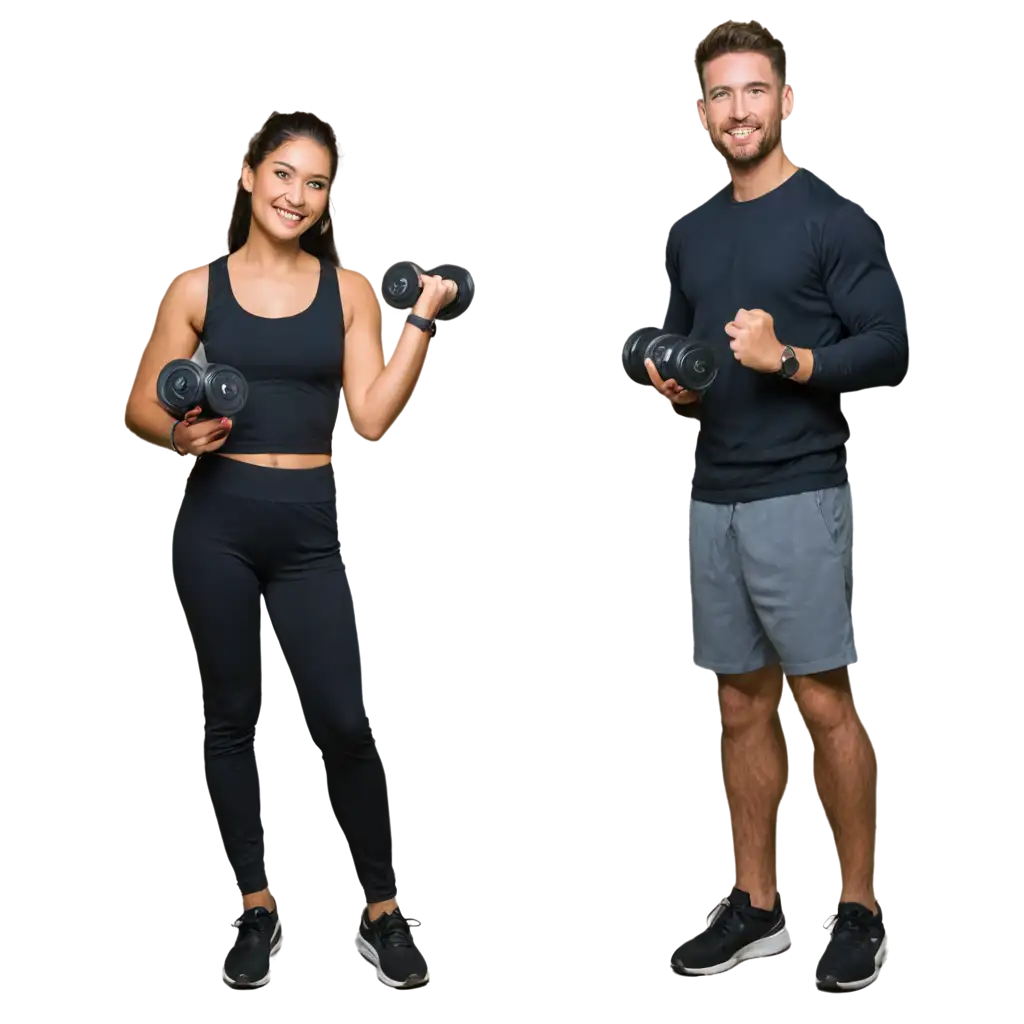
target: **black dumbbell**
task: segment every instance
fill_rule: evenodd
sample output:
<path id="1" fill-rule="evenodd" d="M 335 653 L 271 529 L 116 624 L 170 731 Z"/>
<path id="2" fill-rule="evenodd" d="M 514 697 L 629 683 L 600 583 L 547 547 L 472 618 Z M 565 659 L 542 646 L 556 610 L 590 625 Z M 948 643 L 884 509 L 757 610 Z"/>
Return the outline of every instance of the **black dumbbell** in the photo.
<path id="1" fill-rule="evenodd" d="M 198 406 L 202 409 L 202 418 L 235 417 L 244 407 L 248 397 L 248 385 L 244 377 L 238 370 L 224 364 L 210 364 L 204 367 L 189 359 L 176 359 L 167 364 L 158 375 L 157 396 L 162 406 L 173 415 L 182 416 L 188 411 Z"/>
<path id="2" fill-rule="evenodd" d="M 419 281 L 420 276 L 437 276 L 454 281 L 457 287 L 456 297 L 437 313 L 436 320 L 450 320 L 462 314 L 469 308 L 476 290 L 472 276 L 463 268 L 453 265 L 441 265 L 433 269 L 424 271 L 415 263 L 407 261 L 394 264 L 384 275 L 381 291 L 385 301 L 395 309 L 412 309 L 422 292 L 422 287 Z"/>
<path id="3" fill-rule="evenodd" d="M 707 345 L 678 334 L 668 333 L 658 328 L 648 327 L 635 332 L 627 339 L 622 352 L 622 362 L 627 375 L 638 384 L 653 385 L 644 362 L 650 358 L 663 381 L 671 379 L 687 390 L 702 392 L 709 388 L 717 376 L 718 369 L 714 351 Z"/>

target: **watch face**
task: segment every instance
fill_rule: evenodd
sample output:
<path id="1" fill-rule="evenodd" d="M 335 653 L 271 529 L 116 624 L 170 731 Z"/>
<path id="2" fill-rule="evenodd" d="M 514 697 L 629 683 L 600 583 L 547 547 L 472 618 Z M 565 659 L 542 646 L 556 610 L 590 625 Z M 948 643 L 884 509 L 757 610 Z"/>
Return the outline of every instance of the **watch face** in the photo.
<path id="1" fill-rule="evenodd" d="M 784 355 L 780 373 L 786 377 L 791 377 L 796 373 L 799 368 L 799 362 L 792 350 L 787 350 Z"/>

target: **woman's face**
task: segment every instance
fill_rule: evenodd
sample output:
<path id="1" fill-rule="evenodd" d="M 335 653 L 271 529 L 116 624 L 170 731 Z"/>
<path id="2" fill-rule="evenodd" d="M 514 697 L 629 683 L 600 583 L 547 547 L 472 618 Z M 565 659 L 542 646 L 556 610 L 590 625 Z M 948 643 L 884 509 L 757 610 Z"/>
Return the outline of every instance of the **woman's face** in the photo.
<path id="1" fill-rule="evenodd" d="M 299 138 L 285 143 L 267 155 L 254 173 L 247 165 L 243 167 L 243 187 L 252 194 L 252 214 L 262 229 L 274 238 L 282 240 L 296 239 L 319 222 L 326 213 L 330 180 L 330 155 L 323 146 L 307 138 Z"/>

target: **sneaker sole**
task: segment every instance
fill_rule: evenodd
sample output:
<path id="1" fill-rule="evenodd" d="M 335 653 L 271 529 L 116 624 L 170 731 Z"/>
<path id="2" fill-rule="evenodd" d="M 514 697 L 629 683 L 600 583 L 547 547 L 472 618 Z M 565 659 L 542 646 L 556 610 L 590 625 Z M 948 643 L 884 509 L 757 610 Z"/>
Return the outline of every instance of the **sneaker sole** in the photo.
<path id="1" fill-rule="evenodd" d="M 688 976 L 709 976 L 725 972 L 747 960 L 777 955 L 789 949 L 792 943 L 787 930 L 784 926 L 780 931 L 766 936 L 749 944 L 736 952 L 730 959 L 722 963 L 705 967 L 688 967 L 673 961 L 672 968 L 677 974 Z"/>
<path id="2" fill-rule="evenodd" d="M 875 967 L 873 973 L 867 978 L 849 982 L 840 982 L 833 979 L 817 980 L 817 986 L 819 990 L 829 992 L 843 992 L 856 991 L 864 988 L 873 983 L 878 977 L 881 969 L 887 957 L 887 936 L 883 936 L 879 949 L 875 956 Z"/>
<path id="3" fill-rule="evenodd" d="M 268 983 L 270 979 L 270 969 L 263 978 L 253 982 L 238 982 L 232 979 L 227 975 L 226 971 L 222 971 L 223 981 L 230 987 L 237 990 L 245 990 L 256 989 L 262 987 Z M 269 956 L 274 956 L 280 948 L 283 940 L 283 933 L 279 922 L 273 941 L 271 945 Z"/>
<path id="4" fill-rule="evenodd" d="M 356 947 L 361 955 L 376 968 L 377 977 L 383 984 L 395 989 L 411 989 L 427 984 L 429 980 L 429 970 L 422 978 L 416 974 L 404 981 L 398 981 L 387 976 L 382 970 L 377 952 L 362 936 L 360 932 L 356 935 Z"/>

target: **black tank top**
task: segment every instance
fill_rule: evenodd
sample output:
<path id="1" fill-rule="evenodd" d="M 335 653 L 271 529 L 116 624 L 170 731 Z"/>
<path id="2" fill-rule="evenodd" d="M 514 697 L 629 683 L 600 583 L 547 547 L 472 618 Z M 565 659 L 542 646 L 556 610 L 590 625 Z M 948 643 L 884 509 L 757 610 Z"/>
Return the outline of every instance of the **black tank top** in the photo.
<path id="1" fill-rule="evenodd" d="M 267 319 L 247 312 L 236 301 L 229 279 L 226 254 L 210 264 L 206 315 L 201 339 L 209 362 L 229 364 L 245 376 L 249 390 L 246 406 L 237 416 L 221 452 L 240 454 L 272 453 L 331 454 L 333 433 L 339 408 L 344 340 L 344 321 L 337 274 L 331 263 L 321 260 L 319 284 L 312 305 L 294 316 Z"/>

